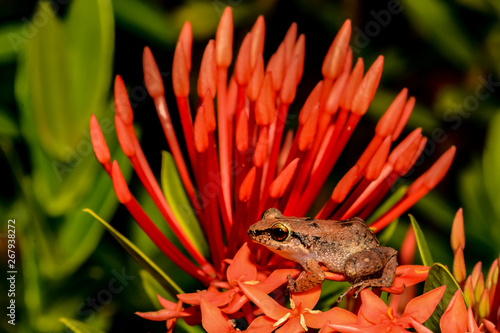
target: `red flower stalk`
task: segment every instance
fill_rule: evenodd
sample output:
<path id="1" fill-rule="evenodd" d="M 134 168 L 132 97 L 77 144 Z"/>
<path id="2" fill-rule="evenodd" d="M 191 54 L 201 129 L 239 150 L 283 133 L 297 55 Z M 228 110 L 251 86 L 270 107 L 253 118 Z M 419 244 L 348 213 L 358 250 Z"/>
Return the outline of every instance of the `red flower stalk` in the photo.
<path id="1" fill-rule="evenodd" d="M 209 245 L 210 258 L 204 256 L 188 236 L 165 197 L 141 148 L 133 127 L 133 112 L 122 79 L 118 75 L 115 81 L 116 128 L 120 145 L 149 194 L 189 256 L 185 255 L 160 233 L 128 189 L 117 162 L 111 160 L 110 154 L 96 118 L 91 118 L 92 141 L 97 158 L 113 180 L 117 196 L 152 240 L 173 262 L 207 287 L 211 286 L 204 297 L 193 300 L 187 296 L 179 296 L 184 302 L 193 304 L 221 319 L 243 317 L 252 322 L 257 310 L 246 303 L 253 293 L 243 285 L 243 278 L 229 272 L 227 258 L 233 258 L 247 240 L 246 231 L 269 207 L 276 207 L 288 215 L 303 216 L 310 208 L 375 95 L 382 73 L 384 57 L 379 57 L 364 74 L 364 62 L 359 58 L 353 68 L 353 55 L 349 45 L 352 24 L 347 20 L 333 41 L 325 57 L 322 67 L 323 78 L 311 92 L 301 110 L 295 136 L 290 131 L 284 139 L 284 125 L 302 75 L 305 55 L 305 35 L 297 36 L 297 26 L 293 23 L 284 39 L 266 65 L 263 56 L 265 25 L 263 17 L 259 17 L 251 31 L 244 38 L 235 61 L 234 73 L 228 73 L 233 53 L 233 28 L 231 8 L 225 8 L 214 40 L 209 41 L 202 58 L 197 87 L 198 103 L 193 106 L 189 102 L 192 37 L 190 22 L 185 23 L 178 40 L 173 61 L 172 79 L 182 130 L 182 138 L 177 138 L 166 101 L 162 78 L 149 48 L 144 49 L 143 64 L 145 85 L 154 104 L 186 193 Z M 356 163 L 339 182 L 317 216 L 324 219 L 342 219 L 358 216 L 367 219 L 398 180 L 412 168 L 427 142 L 418 128 L 402 140 L 398 140 L 416 101 L 403 89 L 377 124 L 373 137 Z M 407 190 L 403 197 L 376 220 L 372 226 L 378 232 L 402 214 L 437 184 L 444 176 L 450 166 L 456 149 L 452 146 L 432 167 L 421 175 Z M 272 276 L 272 266 L 283 261 L 251 243 L 256 264 L 272 264 L 251 275 L 253 280 L 262 284 Z M 166 318 L 187 317 L 195 313 L 169 304 Z M 221 289 L 226 289 L 224 301 L 215 306 L 224 310 L 222 314 L 210 305 Z M 390 291 L 402 292 L 403 283 L 394 285 Z M 286 282 L 286 276 L 281 276 L 268 285 Z M 422 274 L 417 274 L 410 279 L 421 281 Z"/>

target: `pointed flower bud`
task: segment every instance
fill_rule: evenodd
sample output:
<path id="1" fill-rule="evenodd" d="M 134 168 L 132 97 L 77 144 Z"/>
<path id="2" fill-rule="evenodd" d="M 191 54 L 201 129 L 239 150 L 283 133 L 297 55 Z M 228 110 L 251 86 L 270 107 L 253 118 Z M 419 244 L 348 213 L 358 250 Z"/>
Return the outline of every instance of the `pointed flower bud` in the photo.
<path id="1" fill-rule="evenodd" d="M 123 81 L 120 75 L 117 75 L 115 79 L 114 90 L 114 99 L 115 109 L 117 113 L 123 121 L 125 125 L 131 125 L 133 122 L 133 113 L 125 86 Z"/>
<path id="2" fill-rule="evenodd" d="M 90 132 L 93 149 L 97 159 L 102 165 L 106 167 L 110 162 L 110 152 L 99 124 L 94 114 L 92 114 L 90 124 Z"/>
<path id="3" fill-rule="evenodd" d="M 461 245 L 459 245 L 455 252 L 453 266 L 453 275 L 458 283 L 461 284 L 465 281 L 466 275 L 466 269 L 464 259 L 463 250 Z"/>
<path id="4" fill-rule="evenodd" d="M 383 56 L 379 56 L 370 68 L 366 74 L 361 82 L 357 91 L 353 98 L 352 106 L 351 109 L 354 114 L 361 115 L 365 114 L 374 96 L 381 78 L 383 66 Z"/>
<path id="5" fill-rule="evenodd" d="M 335 79 L 339 74 L 343 66 L 347 51 L 350 38 L 351 30 L 351 20 L 346 20 L 333 41 L 326 55 L 323 63 L 322 70 L 323 76 L 331 79 Z"/>
<path id="6" fill-rule="evenodd" d="M 463 220 L 463 211 L 461 207 L 457 212 L 454 219 L 451 234 L 451 246 L 453 251 L 455 252 L 458 248 L 460 245 L 463 251 L 465 244 L 464 222 Z"/>
<path id="7" fill-rule="evenodd" d="M 257 19 L 251 31 L 252 37 L 250 52 L 250 65 L 254 68 L 257 61 L 259 57 L 264 51 L 265 31 L 265 23 L 264 18 L 261 14 Z"/>
<path id="8" fill-rule="evenodd" d="M 210 40 L 204 52 L 200 68 L 200 72 L 198 82 L 198 96 L 203 97 L 206 91 L 209 90 L 211 94 L 212 98 L 214 98 L 216 94 L 217 74 L 217 69 L 215 59 L 215 54 L 214 41 Z"/>
<path id="9" fill-rule="evenodd" d="M 159 70 L 152 53 L 149 47 L 145 47 L 143 53 L 143 68 L 145 84 L 148 92 L 153 99 L 164 95 L 164 90 L 163 81 Z"/>
<path id="10" fill-rule="evenodd" d="M 256 174 L 256 168 L 254 165 L 249 171 L 245 177 L 242 183 L 239 191 L 239 195 L 238 197 L 240 201 L 244 202 L 248 201 L 251 197 L 251 195 L 253 190 Z"/>
<path id="11" fill-rule="evenodd" d="M 285 167 L 285 168 L 271 184 L 269 191 L 269 197 L 276 199 L 282 197 L 287 189 L 294 175 L 300 158 L 296 158 Z"/>
<path id="12" fill-rule="evenodd" d="M 205 107 L 203 105 L 198 108 L 197 116 L 196 114 L 194 125 L 194 142 L 196 150 L 199 154 L 200 153 L 207 151 L 209 138 L 208 137 L 208 132 L 209 132 L 206 119 L 205 111 Z"/>
<path id="13" fill-rule="evenodd" d="M 229 6 L 225 8 L 225 9 L 221 17 L 216 34 L 215 43 L 215 50 L 216 60 L 217 66 L 221 67 L 226 68 L 231 64 L 232 57 L 233 39 L 233 27 L 232 8 Z"/>
<path id="14" fill-rule="evenodd" d="M 255 115 L 256 123 L 260 126 L 268 126 L 274 121 L 276 117 L 275 100 L 275 93 L 272 86 L 273 79 L 272 78 L 273 76 L 271 72 L 267 72 L 265 76 L 263 84 L 256 102 L 255 113 L 257 114 Z"/>

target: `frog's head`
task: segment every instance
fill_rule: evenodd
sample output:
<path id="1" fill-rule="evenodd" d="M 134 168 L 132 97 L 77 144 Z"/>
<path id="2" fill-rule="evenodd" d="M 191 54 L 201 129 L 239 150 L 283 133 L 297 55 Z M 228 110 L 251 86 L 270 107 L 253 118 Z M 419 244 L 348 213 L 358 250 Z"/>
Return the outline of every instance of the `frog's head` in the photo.
<path id="1" fill-rule="evenodd" d="M 263 215 L 260 221 L 250 226 L 247 232 L 248 236 L 255 242 L 263 245 L 272 251 L 283 257 L 296 261 L 298 260 L 297 255 L 304 253 L 303 244 L 297 237 L 298 236 L 294 229 L 296 226 L 296 218 L 284 217 L 280 211 L 274 208 L 269 208 Z"/>

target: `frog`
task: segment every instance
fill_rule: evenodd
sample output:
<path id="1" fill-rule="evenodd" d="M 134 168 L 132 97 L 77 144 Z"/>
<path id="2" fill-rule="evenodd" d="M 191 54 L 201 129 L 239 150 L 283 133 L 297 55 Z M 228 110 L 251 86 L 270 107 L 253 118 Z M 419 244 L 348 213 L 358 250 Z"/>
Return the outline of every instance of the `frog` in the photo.
<path id="1" fill-rule="evenodd" d="M 394 280 L 398 264 L 397 259 L 398 252 L 394 248 L 381 246 L 375 235 L 361 218 L 356 217 L 345 220 L 324 220 L 307 217 L 285 217 L 277 208 L 269 208 L 262 216 L 261 220 L 249 227 L 247 233 L 251 240 L 264 246 L 280 256 L 300 264 L 304 269 L 295 280 L 288 274 L 288 292 L 297 293 L 304 292 L 321 284 L 326 277 L 322 265 L 332 272 L 344 275 L 346 279 L 352 285 L 337 299 L 338 303 L 350 292 L 355 289 L 354 298 L 363 290 L 369 287 L 390 287 Z"/>

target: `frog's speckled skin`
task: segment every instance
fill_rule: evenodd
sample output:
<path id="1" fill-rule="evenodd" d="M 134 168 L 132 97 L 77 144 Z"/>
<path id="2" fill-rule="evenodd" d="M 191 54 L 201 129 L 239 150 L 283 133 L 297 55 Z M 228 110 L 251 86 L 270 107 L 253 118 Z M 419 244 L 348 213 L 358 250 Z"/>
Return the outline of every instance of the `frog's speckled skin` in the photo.
<path id="1" fill-rule="evenodd" d="M 307 290 L 319 284 L 324 280 L 325 276 L 320 263 L 335 273 L 345 274 L 347 280 L 353 284 L 339 299 L 355 288 L 359 288 L 356 295 L 363 289 L 367 287 L 390 287 L 393 282 L 397 265 L 397 251 L 388 247 L 381 247 L 375 236 L 364 222 L 358 218 L 343 221 L 321 220 L 316 220 L 309 218 L 285 217 L 276 209 L 272 208 L 265 212 L 262 220 L 252 225 L 248 230 L 248 235 L 252 240 L 265 246 L 272 251 L 303 266 L 310 274 L 306 276 L 304 271 L 296 280 L 289 278 L 288 289 L 292 292 L 299 292 Z M 289 232 L 285 240 L 279 241 L 273 238 L 271 234 L 272 227 L 279 223 Z"/>

